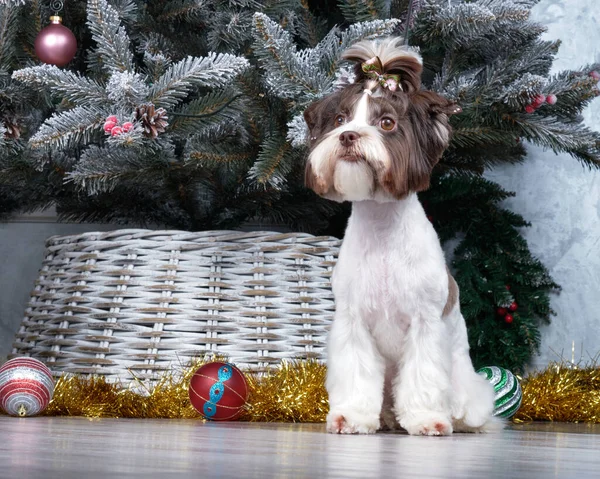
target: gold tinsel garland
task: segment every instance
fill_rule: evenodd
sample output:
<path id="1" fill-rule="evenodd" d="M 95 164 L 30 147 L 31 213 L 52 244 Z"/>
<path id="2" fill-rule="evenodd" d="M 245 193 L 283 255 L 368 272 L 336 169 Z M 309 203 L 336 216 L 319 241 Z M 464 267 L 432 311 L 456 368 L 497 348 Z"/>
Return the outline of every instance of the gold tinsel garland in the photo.
<path id="1" fill-rule="evenodd" d="M 200 414 L 191 406 L 188 395 L 189 383 L 195 371 L 206 362 L 224 359 L 213 357 L 194 361 L 179 371 L 169 372 L 153 387 L 145 391 L 139 391 L 143 383 L 139 382 L 137 389 L 123 389 L 122 385 L 108 382 L 102 377 L 87 378 L 75 375 L 65 375 L 57 380 L 52 401 L 43 414 L 50 416 L 119 417 L 132 418 L 201 418 Z M 241 420 L 248 421 L 283 422 L 324 422 L 328 407 L 327 395 L 324 385 L 326 367 L 315 361 L 283 362 L 276 370 L 265 375 L 245 374 L 250 390 L 250 396 Z M 554 363 L 545 370 L 531 374 L 522 381 L 523 402 L 513 420 L 517 422 L 532 421 L 600 422 L 600 366 L 576 367 L 567 363 Z"/>
<path id="2" fill-rule="evenodd" d="M 550 364 L 545 370 L 533 373 L 524 379 L 522 383 L 523 400 L 521 406 L 514 417 L 515 422 L 533 421 L 584 422 L 600 423 L 600 366 L 594 365 L 580 367 L 564 362 Z"/>
<path id="3" fill-rule="evenodd" d="M 211 357 L 194 361 L 181 371 L 167 372 L 153 388 L 140 391 L 143 383 L 138 381 L 136 389 L 124 389 L 119 383 L 109 383 L 102 377 L 87 378 L 75 375 L 65 375 L 57 380 L 52 401 L 43 414 L 50 416 L 119 417 L 128 418 L 202 418 L 192 406 L 188 395 L 189 383 L 195 371 L 206 362 L 225 359 Z M 283 362 L 276 371 L 262 375 L 245 373 L 250 393 L 248 402 L 239 420 L 277 422 L 324 422 L 328 407 L 327 395 L 324 386 L 325 366 L 315 361 Z"/>

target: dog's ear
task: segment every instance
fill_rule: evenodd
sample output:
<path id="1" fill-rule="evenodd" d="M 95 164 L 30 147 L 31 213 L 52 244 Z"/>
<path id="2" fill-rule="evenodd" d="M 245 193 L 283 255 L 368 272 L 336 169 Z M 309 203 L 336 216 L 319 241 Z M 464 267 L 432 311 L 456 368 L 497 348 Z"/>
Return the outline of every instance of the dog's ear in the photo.
<path id="1" fill-rule="evenodd" d="M 305 110 L 303 114 L 305 120 L 311 133 L 321 124 L 324 116 L 329 106 L 332 102 L 331 100 L 331 96 L 327 96 L 310 104 Z"/>
<path id="2" fill-rule="evenodd" d="M 447 146 L 449 145 L 452 130 L 448 120 L 450 116 L 461 112 L 462 110 L 457 104 L 432 91 L 420 91 L 413 94 L 410 101 L 412 118 L 411 119 L 415 128 L 416 138 L 420 146 L 427 156 L 427 163 L 431 164 L 431 169 L 438 162 Z"/>
<path id="3" fill-rule="evenodd" d="M 451 133 L 451 127 L 449 123 L 449 116 L 460 113 L 461 109 L 457 104 L 446 99 L 435 92 L 425 91 L 419 91 L 409 96 L 407 114 L 409 121 L 405 126 L 402 132 L 403 140 L 403 147 L 398 149 L 395 155 L 396 160 L 382 178 L 382 183 L 385 189 L 396 198 L 403 198 L 410 192 L 419 192 L 429 188 L 432 170 L 439 161 L 450 141 Z"/>
<path id="4" fill-rule="evenodd" d="M 411 95 L 410 106 L 410 114 L 416 145 L 416 150 L 413 160 L 409 166 L 412 171 L 409 175 L 409 187 L 411 191 L 421 191 L 429 187 L 429 181 L 433 168 L 439 161 L 450 142 L 452 130 L 449 121 L 450 116 L 461 112 L 462 110 L 457 104 L 432 91 L 420 91 Z"/>
<path id="5" fill-rule="evenodd" d="M 319 107 L 319 101 L 310 104 L 305 110 L 303 114 L 306 123 L 310 131 L 312 131 L 316 124 L 316 113 Z"/>
<path id="6" fill-rule="evenodd" d="M 335 115 L 339 106 L 341 92 L 336 92 L 310 104 L 305 110 L 303 116 L 308 127 L 312 143 L 313 139 L 319 138 L 333 127 L 333 118 Z"/>

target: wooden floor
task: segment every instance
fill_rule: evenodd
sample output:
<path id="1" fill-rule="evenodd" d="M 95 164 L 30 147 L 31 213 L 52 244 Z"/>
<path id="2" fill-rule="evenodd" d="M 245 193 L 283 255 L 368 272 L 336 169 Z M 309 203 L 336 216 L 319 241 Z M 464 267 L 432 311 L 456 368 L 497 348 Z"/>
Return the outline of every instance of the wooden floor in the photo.
<path id="1" fill-rule="evenodd" d="M 0 477 L 13 479 L 128 478 L 252 478 L 289 478 L 296 477 L 319 478 L 370 478 L 512 478 L 600 478 L 600 426 L 568 424 L 536 424 L 512 426 L 503 432 L 492 435 L 456 434 L 450 437 L 413 437 L 403 434 L 382 433 L 372 436 L 340 436 L 325 434 L 323 425 L 300 424 L 203 423 L 199 421 L 60 418 L 14 418 L 0 415 Z"/>

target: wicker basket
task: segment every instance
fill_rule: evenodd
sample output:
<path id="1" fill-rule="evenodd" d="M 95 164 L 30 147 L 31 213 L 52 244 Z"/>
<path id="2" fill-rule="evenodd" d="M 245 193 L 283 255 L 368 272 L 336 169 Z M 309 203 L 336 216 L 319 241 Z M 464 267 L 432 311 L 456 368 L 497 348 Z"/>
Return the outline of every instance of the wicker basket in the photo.
<path id="1" fill-rule="evenodd" d="M 284 359 L 323 359 L 326 334 L 334 309 L 330 280 L 340 241 L 330 237 L 315 237 L 307 234 L 217 231 L 194 233 L 174 231 L 120 230 L 51 237 L 47 241 L 47 254 L 19 332 L 16 337 L 12 356 L 29 355 L 45 361 L 55 373 L 65 372 L 103 375 L 112 380 L 155 379 L 175 364 L 185 364 L 190 357 L 222 353 L 239 365 L 263 372 Z"/>

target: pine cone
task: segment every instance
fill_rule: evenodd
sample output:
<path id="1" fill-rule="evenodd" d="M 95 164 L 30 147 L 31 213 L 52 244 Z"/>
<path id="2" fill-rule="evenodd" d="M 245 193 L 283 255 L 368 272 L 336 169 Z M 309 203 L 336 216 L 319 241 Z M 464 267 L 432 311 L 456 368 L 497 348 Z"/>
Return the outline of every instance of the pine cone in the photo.
<path id="1" fill-rule="evenodd" d="M 134 115 L 135 121 L 140 122 L 143 127 L 145 136 L 153 138 L 157 138 L 158 134 L 164 132 L 168 124 L 167 119 L 168 119 L 166 110 L 162 108 L 155 109 L 155 106 L 151 104 L 145 104 L 147 105 L 142 105 L 136 108 Z"/>
<path id="2" fill-rule="evenodd" d="M 21 128 L 16 119 L 14 118 L 5 118 L 3 123 L 6 130 L 5 137 L 15 139 L 19 139 L 21 135 Z"/>

